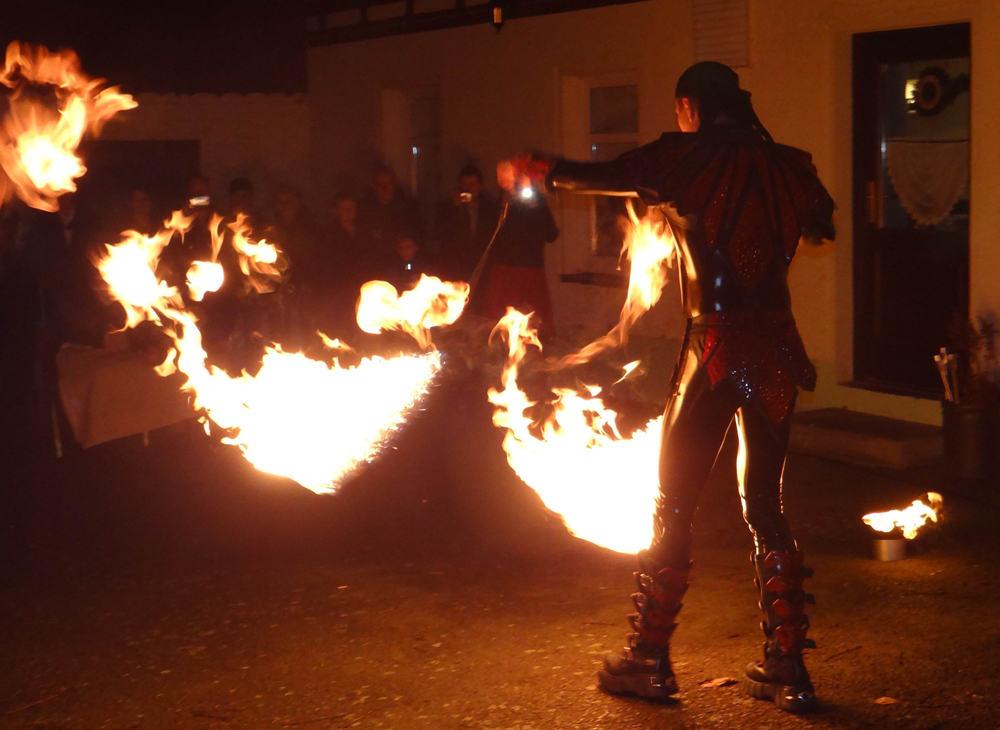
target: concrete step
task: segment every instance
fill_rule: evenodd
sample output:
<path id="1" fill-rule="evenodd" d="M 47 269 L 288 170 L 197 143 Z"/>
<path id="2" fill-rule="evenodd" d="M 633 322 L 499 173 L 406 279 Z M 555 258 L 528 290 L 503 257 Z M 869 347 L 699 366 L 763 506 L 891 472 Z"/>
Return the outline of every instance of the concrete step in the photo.
<path id="1" fill-rule="evenodd" d="M 854 465 L 906 469 L 940 459 L 943 453 L 941 428 L 856 412 L 841 408 L 828 408 L 800 412 L 794 415 L 789 451 L 823 457 Z"/>

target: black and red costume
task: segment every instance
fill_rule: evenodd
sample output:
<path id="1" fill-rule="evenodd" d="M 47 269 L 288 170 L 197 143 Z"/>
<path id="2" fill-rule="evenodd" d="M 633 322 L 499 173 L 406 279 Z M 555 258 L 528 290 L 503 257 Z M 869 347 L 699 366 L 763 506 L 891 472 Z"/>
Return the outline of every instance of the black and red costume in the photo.
<path id="1" fill-rule="evenodd" d="M 604 163 L 553 162 L 546 181 L 551 188 L 584 193 L 634 195 L 653 205 L 672 205 L 690 226 L 679 242 L 678 266 L 688 323 L 664 417 L 660 459 L 660 484 L 653 544 L 639 555 L 637 613 L 631 617 L 634 632 L 624 654 L 608 661 L 599 678 L 607 690 L 659 697 L 677 692 L 667 647 L 690 568 L 691 527 L 698 500 L 731 424 L 735 422 L 740 444 L 739 478 L 744 514 L 755 540 L 755 557 L 767 638 L 764 661 L 750 666 L 744 685 L 749 693 L 776 699 L 784 709 L 804 710 L 812 703 L 812 688 L 800 656 L 808 624 L 801 607 L 809 598 L 800 585 L 807 572 L 781 509 L 781 481 L 797 388 L 813 389 L 816 375 L 798 333 L 791 311 L 787 272 L 800 238 L 831 239 L 833 204 L 806 152 L 774 143 L 758 121 L 734 71 L 718 64 L 696 65 L 682 79 L 697 70 L 693 92 L 701 106 L 701 126 L 696 133 L 666 133 L 656 141 Z"/>

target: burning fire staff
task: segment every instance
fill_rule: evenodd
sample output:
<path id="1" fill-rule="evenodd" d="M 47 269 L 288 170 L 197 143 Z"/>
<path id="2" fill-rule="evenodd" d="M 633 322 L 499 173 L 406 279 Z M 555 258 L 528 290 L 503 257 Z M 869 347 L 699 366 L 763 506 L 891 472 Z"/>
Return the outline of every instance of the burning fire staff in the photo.
<path id="1" fill-rule="evenodd" d="M 803 579 L 810 575 L 781 510 L 781 480 L 798 386 L 812 391 L 816 376 L 793 320 L 786 276 L 800 238 L 816 242 L 833 239 L 833 201 L 818 178 L 809 153 L 775 143 L 754 112 L 748 92 L 740 88 L 737 73 L 720 63 L 702 62 L 686 70 L 676 85 L 676 109 L 680 130 L 607 163 L 588 163 L 533 158 L 521 163 L 528 176 L 546 173 L 549 188 L 583 193 L 638 196 L 651 205 L 672 205 L 691 225 L 677 250 L 684 308 L 689 319 L 664 418 L 660 457 L 660 485 L 651 547 L 639 553 L 629 644 L 620 655 L 608 657 L 598 677 L 607 691 L 660 699 L 678 691 L 669 656 L 669 644 L 689 581 L 692 522 L 698 500 L 732 422 L 739 436 L 738 476 L 745 520 L 751 529 L 765 640 L 762 659 L 748 665 L 742 687 L 753 697 L 774 700 L 784 711 L 803 712 L 815 705 L 814 690 L 803 662 L 803 650 L 815 646 L 806 636 L 809 623 L 803 608 L 813 598 L 803 590 Z"/>

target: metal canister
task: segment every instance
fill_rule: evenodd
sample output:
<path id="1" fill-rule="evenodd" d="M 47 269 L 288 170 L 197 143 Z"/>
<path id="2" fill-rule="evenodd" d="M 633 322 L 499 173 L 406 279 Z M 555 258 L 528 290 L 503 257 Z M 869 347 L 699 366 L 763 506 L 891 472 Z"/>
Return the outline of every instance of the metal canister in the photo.
<path id="1" fill-rule="evenodd" d="M 877 560 L 886 562 L 902 560 L 906 558 L 906 540 L 903 538 L 895 538 L 891 539 L 874 539 L 874 553 Z"/>

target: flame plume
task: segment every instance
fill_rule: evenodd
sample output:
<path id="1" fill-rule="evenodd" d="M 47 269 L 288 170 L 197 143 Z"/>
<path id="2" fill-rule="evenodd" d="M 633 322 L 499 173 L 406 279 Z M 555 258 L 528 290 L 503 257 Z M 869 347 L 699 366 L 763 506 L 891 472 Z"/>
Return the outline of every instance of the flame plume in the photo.
<path id="1" fill-rule="evenodd" d="M 554 389 L 554 413 L 538 425 L 527 414 L 535 404 L 518 385 L 517 378 L 523 361 L 531 347 L 541 351 L 541 345 L 527 315 L 510 308 L 493 331 L 507 341 L 508 356 L 503 369 L 501 390 L 491 389 L 488 398 L 495 408 L 493 423 L 507 430 L 503 445 L 511 467 L 523 481 L 535 490 L 549 509 L 559 514 L 573 535 L 618 552 L 633 553 L 649 545 L 653 536 L 652 515 L 658 490 L 657 453 L 662 419 L 653 420 L 626 438 L 618 431 L 618 414 L 603 404 L 598 386 L 585 387 L 584 392 L 567 389 Z"/>
<path id="2" fill-rule="evenodd" d="M 30 206 L 41 210 L 56 211 L 58 196 L 76 189 L 75 180 L 87 170 L 75 153 L 85 133 L 98 134 L 105 121 L 118 112 L 133 108 L 137 105 L 130 95 L 120 93 L 116 87 L 103 88 L 104 79 L 91 79 L 81 72 L 78 56 L 71 51 L 53 53 L 42 47 L 23 45 L 15 41 L 7 47 L 4 67 L 0 75 L 0 83 L 10 89 L 7 99 L 8 107 L 0 131 L 0 202 L 4 202 L 15 194 Z M 36 86 L 51 86 L 55 97 L 55 106 L 46 103 L 28 88 Z"/>
<path id="3" fill-rule="evenodd" d="M 221 264 L 213 261 L 193 261 L 188 269 L 186 278 L 189 294 L 194 301 L 201 301 L 207 292 L 217 292 L 224 282 L 224 272 Z"/>
<path id="4" fill-rule="evenodd" d="M 279 346 L 267 347 L 260 370 L 254 376 L 244 372 L 237 377 L 208 364 L 196 317 L 186 309 L 178 292 L 155 276 L 159 256 L 175 231 L 182 233 L 189 224 L 175 215 L 156 236 L 150 237 L 127 231 L 119 244 L 106 246 L 106 252 L 97 265 L 113 296 L 125 307 L 128 327 L 147 319 L 161 325 L 173 340 L 173 347 L 157 370 L 162 376 L 178 371 L 187 377 L 182 387 L 193 394 L 193 404 L 226 433 L 222 442 L 236 446 L 258 470 L 290 478 L 317 493 L 333 492 L 361 466 L 376 458 L 424 397 L 443 364 L 437 351 L 391 358 L 364 358 L 354 367 L 342 367 L 336 358 L 330 365 L 298 353 L 283 352 Z M 249 230 L 239 220 L 233 240 L 250 273 L 263 273 L 254 266 L 273 266 L 281 253 L 271 244 L 251 240 Z M 448 318 L 439 314 L 415 317 L 428 328 Z M 348 351 L 346 345 L 322 336 L 329 345 Z"/>
<path id="5" fill-rule="evenodd" d="M 173 235 L 171 230 L 162 230 L 150 238 L 136 231 L 125 231 L 119 244 L 106 246 L 108 252 L 95 263 L 102 277 L 112 288 L 112 293 L 125 309 L 126 317 L 125 328 L 131 328 L 146 320 L 161 323 L 160 314 L 182 308 L 183 304 L 177 289 L 158 279 L 155 272 L 164 248 L 168 245 Z"/>
<path id="6" fill-rule="evenodd" d="M 298 353 L 287 353 L 276 347 L 267 347 L 260 370 L 254 376 L 244 372 L 236 378 L 206 363 L 206 354 L 192 314 L 174 312 L 170 318 L 180 326 L 180 336 L 175 336 L 178 369 L 189 377 L 183 388 L 194 393 L 194 407 L 205 411 L 214 424 L 230 433 L 221 441 L 239 447 L 245 458 L 259 470 L 290 478 L 317 493 L 331 493 L 361 466 L 377 457 L 427 391 L 443 364 L 437 351 L 415 356 L 364 359 L 354 368 L 341 367 L 336 359 L 331 366 Z"/>
<path id="7" fill-rule="evenodd" d="M 193 261 L 188 269 L 186 280 L 190 297 L 195 301 L 201 301 L 207 292 L 215 292 L 220 289 L 224 281 L 224 269 L 218 262 L 218 257 L 224 240 L 221 231 L 223 220 L 219 214 L 214 213 L 210 221 L 209 228 L 211 239 L 211 261 Z M 193 222 L 193 218 L 184 217 L 179 211 L 175 211 L 173 219 L 165 222 L 166 226 L 172 228 L 180 233 L 182 240 L 184 234 Z"/>
<path id="8" fill-rule="evenodd" d="M 362 331 L 374 334 L 387 330 L 400 330 L 409 334 L 425 349 L 431 347 L 429 328 L 453 324 L 462 313 L 469 297 L 470 285 L 463 282 L 445 282 L 435 277 L 423 275 L 414 288 L 400 295 L 392 285 L 383 281 L 370 281 L 362 286 L 357 308 L 357 322 Z"/>
<path id="9" fill-rule="evenodd" d="M 940 516 L 940 510 L 943 504 L 943 497 L 937 492 L 928 492 L 926 496 L 928 504 L 919 499 L 913 501 L 911 505 L 902 510 L 890 510 L 885 512 L 865 514 L 862 518 L 863 522 L 877 532 L 888 533 L 898 528 L 902 531 L 904 538 L 908 540 L 914 539 L 922 528 L 929 522 L 938 523 Z"/>
<path id="10" fill-rule="evenodd" d="M 257 293 L 271 293 L 287 267 L 287 263 L 276 246 L 262 239 L 256 241 L 250 238 L 252 232 L 244 214 L 240 213 L 229 227 L 233 232 L 232 243 L 238 255 L 240 269 Z M 213 249 L 216 244 L 216 237 L 213 235 Z"/>
<path id="11" fill-rule="evenodd" d="M 657 457 L 663 418 L 655 419 L 629 435 L 623 435 L 618 428 L 619 414 L 604 404 L 599 385 L 584 385 L 581 389 L 558 388 L 552 390 L 552 413 L 537 423 L 529 414 L 536 404 L 518 384 L 518 377 L 529 348 L 542 349 L 535 330 L 530 327 L 528 315 L 509 308 L 493 332 L 506 339 L 508 350 L 499 390 L 491 389 L 488 396 L 494 407 L 494 425 L 507 430 L 503 444 L 511 467 L 525 483 L 537 492 L 549 509 L 560 514 L 571 534 L 615 551 L 632 553 L 649 546 L 653 536 L 652 516 L 659 485 Z M 671 209 L 652 209 L 640 220 L 629 203 L 623 255 L 631 261 L 629 288 L 618 324 L 608 334 L 545 369 L 556 370 L 587 362 L 599 353 L 623 345 L 633 324 L 659 300 L 684 222 Z M 637 370 L 639 361 L 625 365 L 620 382 Z"/>
<path id="12" fill-rule="evenodd" d="M 639 318 L 659 301 L 664 286 L 668 280 L 667 271 L 673 259 L 683 222 L 671 208 L 652 208 L 641 220 L 637 215 L 630 200 L 625 203 L 629 218 L 625 225 L 625 237 L 621 257 L 631 262 L 627 296 L 622 308 L 619 321 L 611 331 L 578 351 L 561 359 L 549 368 L 556 370 L 586 363 L 602 352 L 620 347 L 626 343 L 629 331 Z"/>

